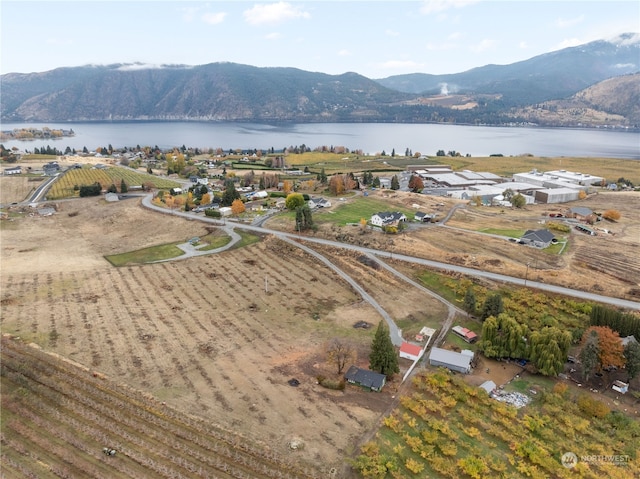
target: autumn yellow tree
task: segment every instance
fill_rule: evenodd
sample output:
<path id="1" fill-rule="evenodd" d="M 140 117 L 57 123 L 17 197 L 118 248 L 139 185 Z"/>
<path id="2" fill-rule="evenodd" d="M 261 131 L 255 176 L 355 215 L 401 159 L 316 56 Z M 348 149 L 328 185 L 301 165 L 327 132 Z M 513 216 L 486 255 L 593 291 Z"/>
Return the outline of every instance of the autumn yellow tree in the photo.
<path id="1" fill-rule="evenodd" d="M 202 196 L 200 204 L 202 205 L 206 205 L 211 203 L 211 198 L 209 193 L 204 193 Z"/>
<path id="2" fill-rule="evenodd" d="M 238 215 L 244 212 L 245 212 L 245 206 L 241 199 L 237 199 L 233 201 L 231 206 L 231 210 L 234 215 Z"/>
<path id="3" fill-rule="evenodd" d="M 611 210 L 606 210 L 602 215 L 603 218 L 612 221 L 617 221 L 621 218 L 621 214 L 618 210 L 610 209 Z"/>
<path id="4" fill-rule="evenodd" d="M 283 192 L 288 195 L 292 191 L 293 187 L 293 185 L 292 181 L 288 180 L 284 180 L 283 183 Z"/>
<path id="5" fill-rule="evenodd" d="M 329 187 L 330 191 L 333 195 L 337 196 L 341 194 L 345 191 L 345 186 L 343 177 L 340 175 L 335 175 L 331 177 L 329 183 Z"/>
<path id="6" fill-rule="evenodd" d="M 585 347 L 597 337 L 597 370 L 601 370 L 604 368 L 615 367 L 619 368 L 623 367 L 625 363 L 624 352 L 624 348 L 622 344 L 618 333 L 605 326 L 592 326 L 584 332 L 582 339 L 583 348 Z"/>

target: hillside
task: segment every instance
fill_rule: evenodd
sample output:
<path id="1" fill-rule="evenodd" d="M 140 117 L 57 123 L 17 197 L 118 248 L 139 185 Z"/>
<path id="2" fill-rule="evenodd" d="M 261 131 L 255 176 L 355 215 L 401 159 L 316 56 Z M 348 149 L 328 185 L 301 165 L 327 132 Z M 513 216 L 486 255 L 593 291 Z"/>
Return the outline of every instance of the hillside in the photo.
<path id="1" fill-rule="evenodd" d="M 60 68 L 47 72 L 26 74 L 12 73 L 1 76 L 0 116 L 3 122 L 31 122 L 173 120 L 312 123 L 323 122 L 450 123 L 497 125 L 532 122 L 545 126 L 638 126 L 637 116 L 621 98 L 637 99 L 640 43 L 638 34 L 626 34 L 613 41 L 599 41 L 542 55 L 509 65 L 488 65 L 460 73 L 446 75 L 412 74 L 373 80 L 352 72 L 336 75 L 305 71 L 293 68 L 262 68 L 232 63 L 216 63 L 198 66 L 172 65 L 153 67 L 137 64 L 122 64 Z M 628 82 L 612 88 L 606 85 L 576 100 L 582 103 L 560 121 L 556 116 L 536 115 L 532 113 L 542 103 L 567 99 L 595 83 L 629 74 Z"/>
<path id="2" fill-rule="evenodd" d="M 394 76 L 377 80 L 381 84 L 389 88 L 404 92 L 431 96 L 442 93 L 457 94 L 501 94 L 503 102 L 510 105 L 522 105 L 547 100 L 564 98 L 605 79 L 630 73 L 635 73 L 639 71 L 640 34 L 626 34 L 609 41 L 602 40 L 537 56 L 527 60 L 507 65 L 487 65 L 460 73 L 443 75 L 414 74 Z"/>
<path id="3" fill-rule="evenodd" d="M 514 118 L 523 118 L 533 123 L 557 126 L 572 126 L 579 122 L 579 126 L 617 125 L 623 126 L 636 127 L 640 124 L 640 73 L 612 78 L 601 82 L 579 92 L 565 100 L 553 100 L 519 109 L 515 109 L 513 113 Z"/>

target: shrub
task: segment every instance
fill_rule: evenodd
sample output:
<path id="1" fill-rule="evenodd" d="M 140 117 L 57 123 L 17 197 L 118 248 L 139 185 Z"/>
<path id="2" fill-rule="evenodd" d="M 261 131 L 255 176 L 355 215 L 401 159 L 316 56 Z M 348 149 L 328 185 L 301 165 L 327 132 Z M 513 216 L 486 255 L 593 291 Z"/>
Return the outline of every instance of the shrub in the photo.
<path id="1" fill-rule="evenodd" d="M 609 414 L 610 410 L 603 402 L 593 399 L 587 395 L 583 395 L 578 398 L 577 404 L 580 410 L 584 413 L 588 415 L 593 417 L 602 418 Z"/>
<path id="2" fill-rule="evenodd" d="M 205 215 L 208 217 L 219 218 L 222 216 L 220 212 L 212 208 L 209 208 L 205 210 Z"/>
<path id="3" fill-rule="evenodd" d="M 329 379 L 323 376 L 318 376 L 316 379 L 320 385 L 326 388 L 336 390 L 345 390 L 345 383 L 344 379 L 336 380 Z"/>
<path id="4" fill-rule="evenodd" d="M 80 197 L 97 196 L 101 194 L 102 188 L 100 184 L 101 183 L 95 183 L 92 185 L 83 185 L 80 187 L 79 194 Z"/>

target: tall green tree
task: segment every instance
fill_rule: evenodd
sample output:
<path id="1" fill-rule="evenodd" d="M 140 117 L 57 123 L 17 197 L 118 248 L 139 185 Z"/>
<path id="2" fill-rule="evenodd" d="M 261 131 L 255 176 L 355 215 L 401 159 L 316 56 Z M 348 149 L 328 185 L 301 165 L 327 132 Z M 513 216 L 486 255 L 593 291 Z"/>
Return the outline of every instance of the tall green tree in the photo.
<path id="1" fill-rule="evenodd" d="M 389 376 L 399 372 L 398 355 L 391 340 L 388 328 L 384 320 L 381 320 L 378 326 L 372 343 L 370 357 L 370 369 Z"/>
<path id="2" fill-rule="evenodd" d="M 488 296 L 483 304 L 481 318 L 484 322 L 490 315 L 496 317 L 504 311 L 502 297 L 499 293 L 495 293 L 495 294 Z"/>
<path id="3" fill-rule="evenodd" d="M 311 210 L 309 206 L 305 204 L 296 208 L 296 231 L 302 231 L 314 228 L 313 220 Z"/>
<path id="4" fill-rule="evenodd" d="M 470 315 L 474 315 L 476 311 L 477 303 L 475 294 L 473 289 L 470 285 L 465 292 L 464 303 L 464 310 Z"/>
<path id="5" fill-rule="evenodd" d="M 222 196 L 222 202 L 221 202 L 223 206 L 231 206 L 234 200 L 240 199 L 240 194 L 235 188 L 235 183 L 231 180 L 225 180 L 225 190 Z"/>
<path id="6" fill-rule="evenodd" d="M 121 182 L 120 189 L 121 193 L 127 193 L 128 191 L 128 187 L 124 179 L 122 179 Z"/>
<path id="7" fill-rule="evenodd" d="M 636 377 L 640 370 L 640 345 L 636 342 L 631 341 L 624 347 L 624 356 L 626 361 L 625 368 L 628 374 L 630 380 Z"/>
<path id="8" fill-rule="evenodd" d="M 397 175 L 394 175 L 391 180 L 390 190 L 397 190 L 400 188 L 399 181 Z"/>
<path id="9" fill-rule="evenodd" d="M 594 331 L 588 331 L 583 338 L 583 346 L 579 353 L 579 357 L 582 367 L 582 374 L 585 381 L 587 381 L 591 375 L 598 370 L 599 359 L 598 359 L 600 352 L 598 337 L 597 333 Z"/>

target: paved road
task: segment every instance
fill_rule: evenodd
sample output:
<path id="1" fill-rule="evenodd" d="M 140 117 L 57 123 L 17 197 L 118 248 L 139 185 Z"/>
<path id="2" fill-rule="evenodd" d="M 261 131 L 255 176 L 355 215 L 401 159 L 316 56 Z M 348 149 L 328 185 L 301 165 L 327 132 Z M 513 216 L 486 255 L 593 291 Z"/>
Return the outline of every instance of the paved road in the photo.
<path id="1" fill-rule="evenodd" d="M 363 247 L 310 236 L 301 237 L 294 233 L 288 233 L 271 229 L 226 221 L 226 225 L 257 232 L 271 234 L 281 237 L 288 237 L 294 239 L 302 239 L 309 242 L 356 251 L 365 254 L 371 254 L 381 258 L 387 258 L 396 259 L 444 271 L 460 273 L 466 275 L 489 279 L 508 284 L 513 284 L 590 301 L 593 301 L 618 307 L 635 310 L 640 310 L 640 303 L 633 301 L 605 296 L 588 292 L 500 274 L 415 257 L 376 249 Z M 212 220 L 208 218 L 196 217 L 192 214 L 176 211 L 169 211 L 151 204 L 152 195 L 148 195 L 143 201 L 143 205 L 166 214 L 172 214 L 211 223 L 220 226 L 226 226 L 219 220 Z"/>

